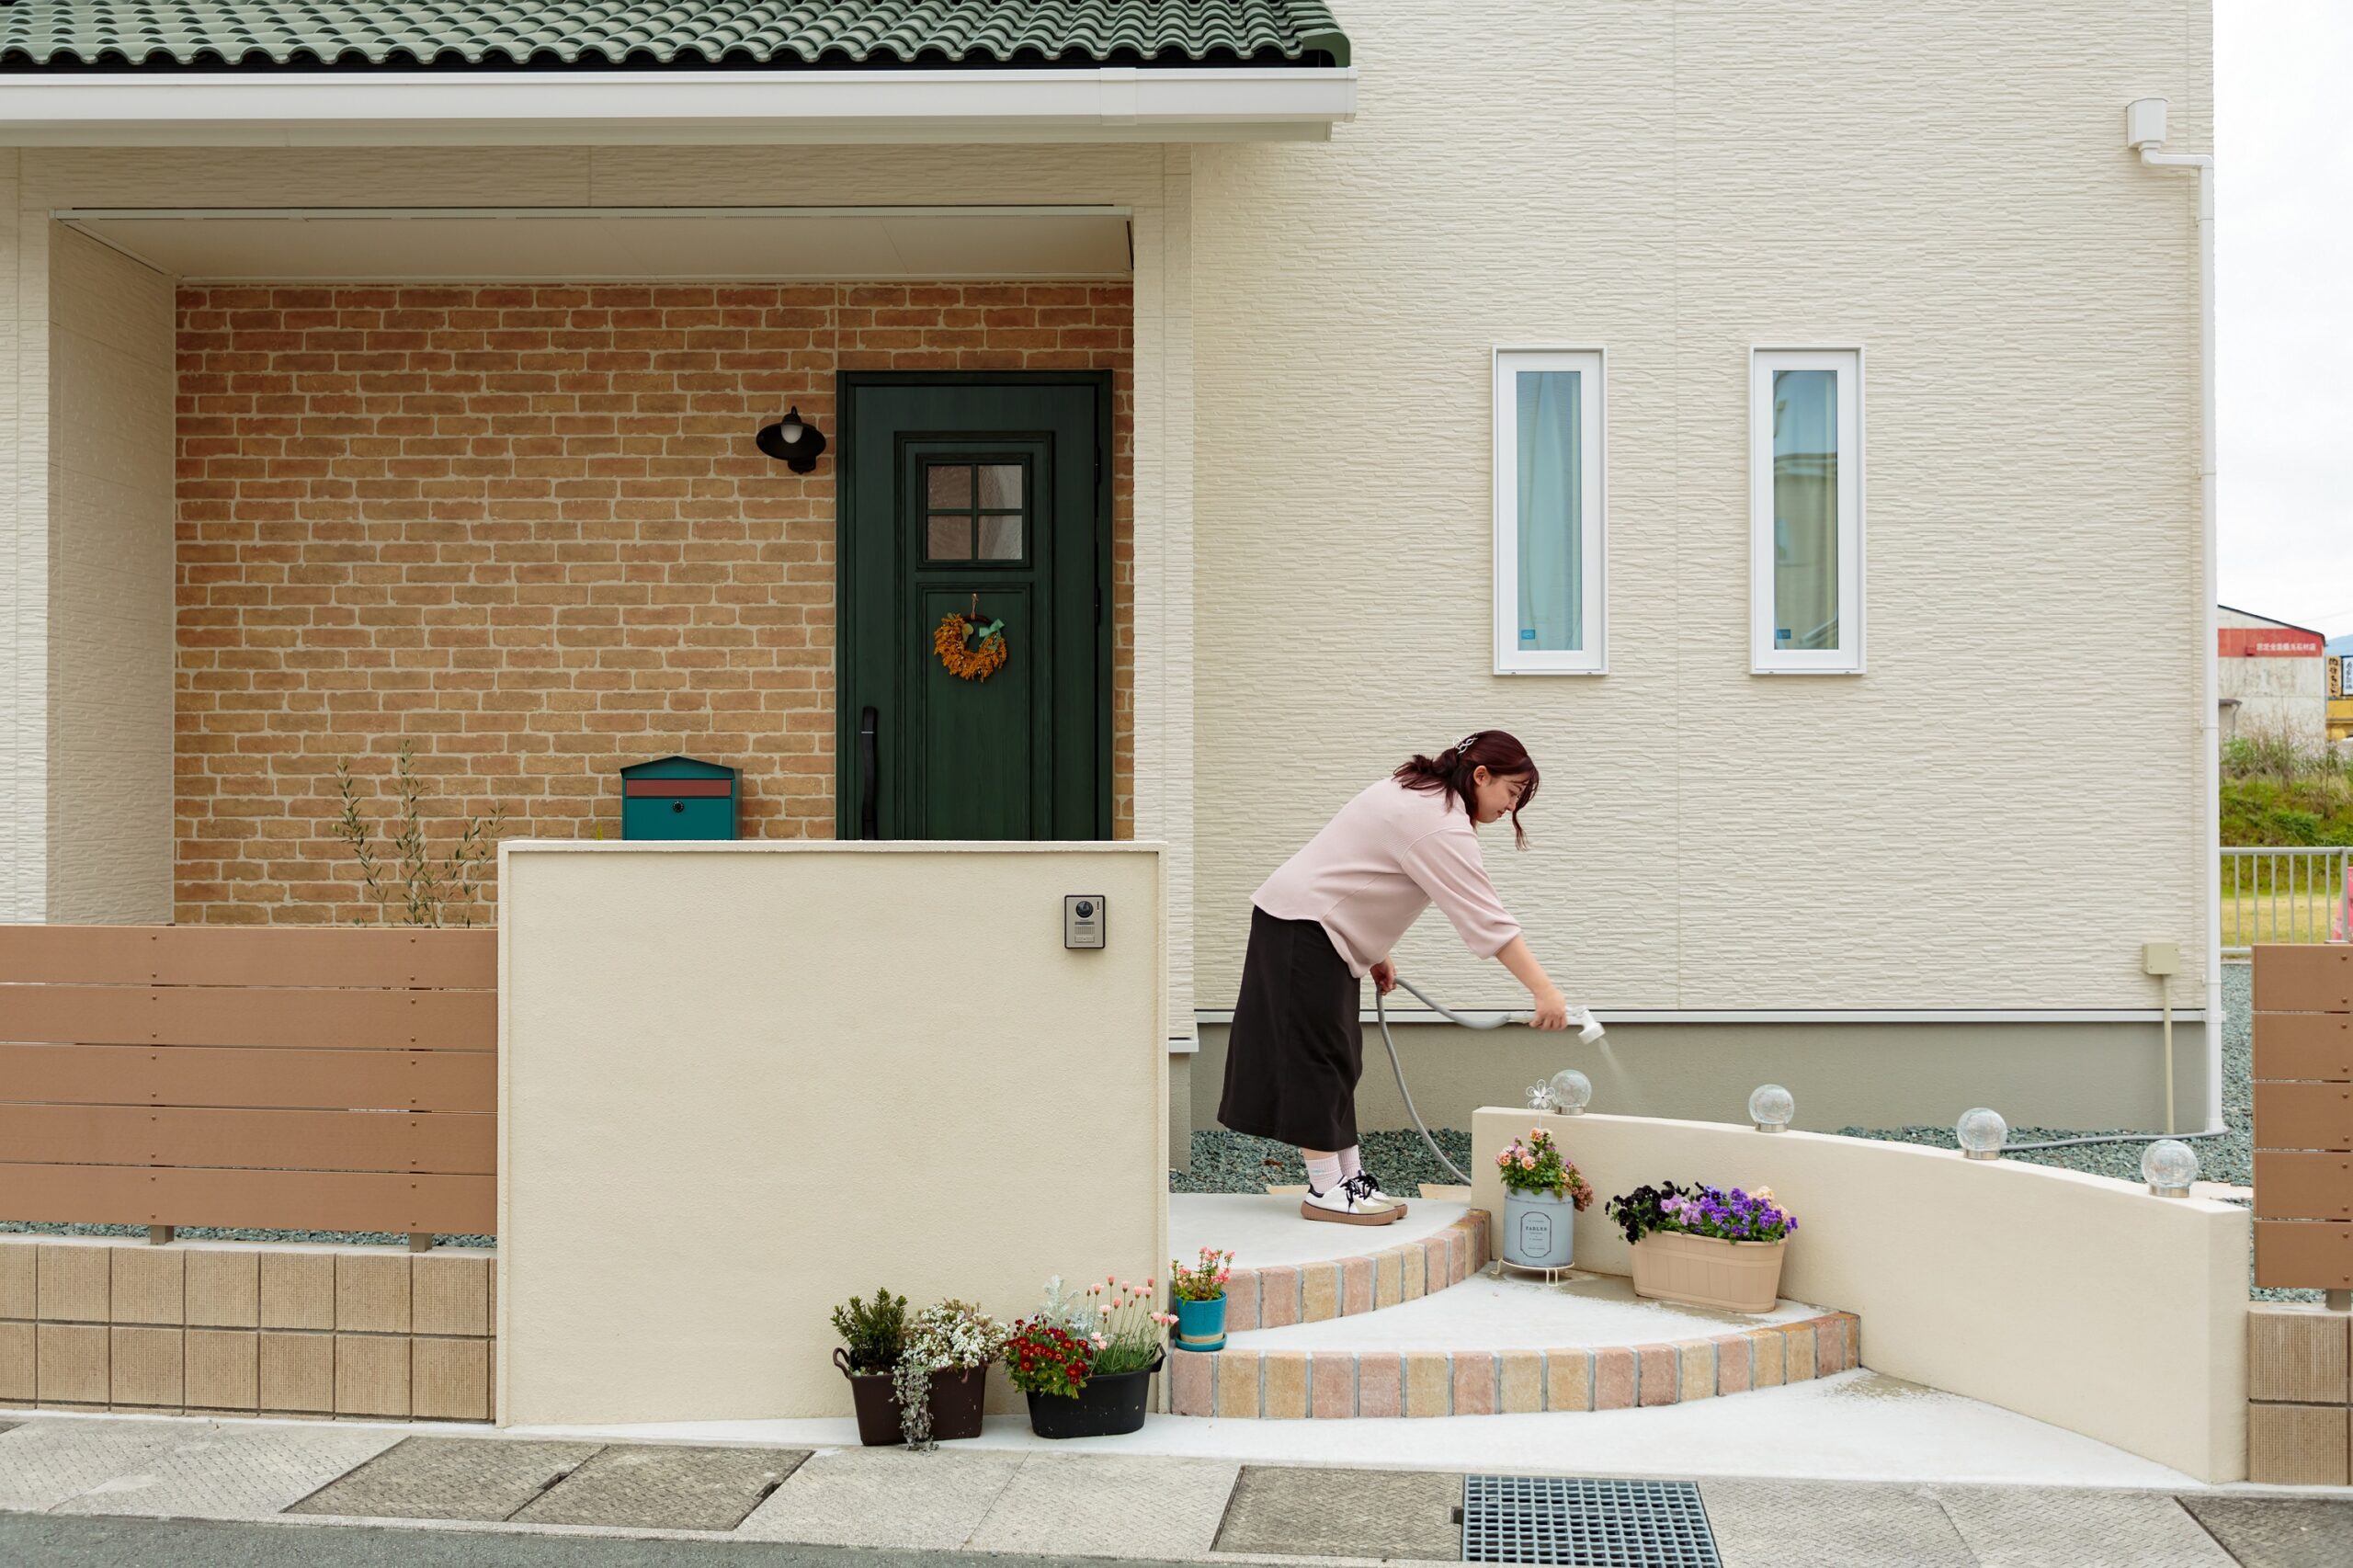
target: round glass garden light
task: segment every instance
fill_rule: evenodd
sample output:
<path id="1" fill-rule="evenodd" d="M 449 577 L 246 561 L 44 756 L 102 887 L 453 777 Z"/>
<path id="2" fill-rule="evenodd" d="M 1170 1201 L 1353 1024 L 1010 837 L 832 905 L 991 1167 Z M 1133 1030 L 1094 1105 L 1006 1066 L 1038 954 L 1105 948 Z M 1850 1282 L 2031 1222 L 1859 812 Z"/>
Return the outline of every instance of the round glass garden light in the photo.
<path id="1" fill-rule="evenodd" d="M 2144 1150 L 2141 1163 L 2142 1173 L 2152 1195 L 2171 1198 L 2187 1198 L 2199 1172 L 2199 1161 L 2195 1150 L 2182 1141 L 2166 1139 L 2154 1142 Z"/>
<path id="2" fill-rule="evenodd" d="M 1578 1115 L 1584 1113 L 1592 1096 L 1592 1085 L 1586 1075 L 1574 1069 L 1565 1069 L 1553 1075 L 1550 1083 L 1550 1089 L 1557 1113 L 1566 1115 Z"/>
<path id="3" fill-rule="evenodd" d="M 2007 1131 L 2006 1122 L 1997 1112 L 1981 1106 L 1965 1112 L 1956 1124 L 1956 1137 L 1966 1157 L 1977 1160 L 1999 1159 Z"/>
<path id="4" fill-rule="evenodd" d="M 1768 1084 L 1757 1087 L 1748 1098 L 1748 1110 L 1754 1126 L 1761 1132 L 1777 1133 L 1784 1131 L 1793 1117 L 1794 1100 L 1790 1091 L 1779 1085 Z"/>

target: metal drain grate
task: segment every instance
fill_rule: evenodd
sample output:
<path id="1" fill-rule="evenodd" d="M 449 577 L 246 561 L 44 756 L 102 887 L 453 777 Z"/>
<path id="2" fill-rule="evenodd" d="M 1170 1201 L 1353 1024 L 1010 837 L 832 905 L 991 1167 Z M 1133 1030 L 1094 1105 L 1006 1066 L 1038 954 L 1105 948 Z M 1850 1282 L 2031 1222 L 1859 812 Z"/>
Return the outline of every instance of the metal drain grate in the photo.
<path id="1" fill-rule="evenodd" d="M 1472 1475 L 1465 1478 L 1461 1551 L 1464 1562 L 1606 1568 L 1722 1568 L 1698 1487 L 1693 1483 Z"/>

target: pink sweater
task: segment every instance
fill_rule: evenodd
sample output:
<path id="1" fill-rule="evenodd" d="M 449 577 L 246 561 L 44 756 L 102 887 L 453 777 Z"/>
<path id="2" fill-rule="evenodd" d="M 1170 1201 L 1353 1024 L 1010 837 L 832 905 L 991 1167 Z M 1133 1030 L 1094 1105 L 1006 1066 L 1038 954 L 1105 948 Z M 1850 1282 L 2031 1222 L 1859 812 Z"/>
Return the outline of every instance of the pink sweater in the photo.
<path id="1" fill-rule="evenodd" d="M 1433 901 L 1443 910 L 1466 945 L 1480 957 L 1493 957 L 1520 934 L 1520 927 L 1504 907 L 1485 873 L 1476 832 L 1459 797 L 1451 793 L 1415 790 L 1387 778 L 1361 791 L 1255 892 L 1254 904 L 1277 918 L 1317 920 L 1355 974 L 1361 976 L 1390 955 L 1395 943 Z"/>

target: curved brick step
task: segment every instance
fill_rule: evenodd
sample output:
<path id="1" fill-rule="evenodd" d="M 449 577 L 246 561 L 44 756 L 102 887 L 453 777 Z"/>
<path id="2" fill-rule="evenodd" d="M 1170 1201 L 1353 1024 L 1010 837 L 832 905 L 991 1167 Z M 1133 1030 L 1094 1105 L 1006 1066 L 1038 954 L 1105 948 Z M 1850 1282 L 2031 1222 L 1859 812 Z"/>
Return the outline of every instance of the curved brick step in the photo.
<path id="1" fill-rule="evenodd" d="M 1444 1229 L 1414 1242 L 1344 1257 L 1233 1271 L 1227 1284 L 1226 1328 L 1231 1334 L 1362 1314 L 1417 1299 L 1463 1281 L 1488 1262 L 1487 1213 L 1473 1208 Z M 1379 1232 L 1366 1227 L 1368 1240 Z"/>
<path id="2" fill-rule="evenodd" d="M 1802 1381 L 1859 1366 L 1859 1320 L 1850 1312 L 1824 1312 L 1797 1321 L 1712 1335 L 1631 1345 L 1536 1348 L 1427 1350 L 1230 1348 L 1217 1353 L 1171 1352 L 1170 1407 L 1174 1415 L 1233 1418 L 1337 1418 L 1574 1412 L 1670 1404 Z"/>

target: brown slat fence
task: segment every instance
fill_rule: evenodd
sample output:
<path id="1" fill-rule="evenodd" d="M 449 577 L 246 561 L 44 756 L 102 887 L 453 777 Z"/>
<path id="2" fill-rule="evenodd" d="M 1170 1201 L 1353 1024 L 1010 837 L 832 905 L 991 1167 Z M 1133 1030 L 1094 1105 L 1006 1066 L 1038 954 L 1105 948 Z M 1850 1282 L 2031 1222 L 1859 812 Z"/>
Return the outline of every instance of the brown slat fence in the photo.
<path id="1" fill-rule="evenodd" d="M 496 1026 L 494 929 L 0 926 L 0 1220 L 388 1233 L 487 1234 L 494 1229 Z"/>
<path id="2" fill-rule="evenodd" d="M 2259 945 L 2253 950 L 2253 1113 L 2256 1283 L 2266 1288 L 2324 1289 L 2336 1303 L 2353 1285 L 2353 945 Z"/>

